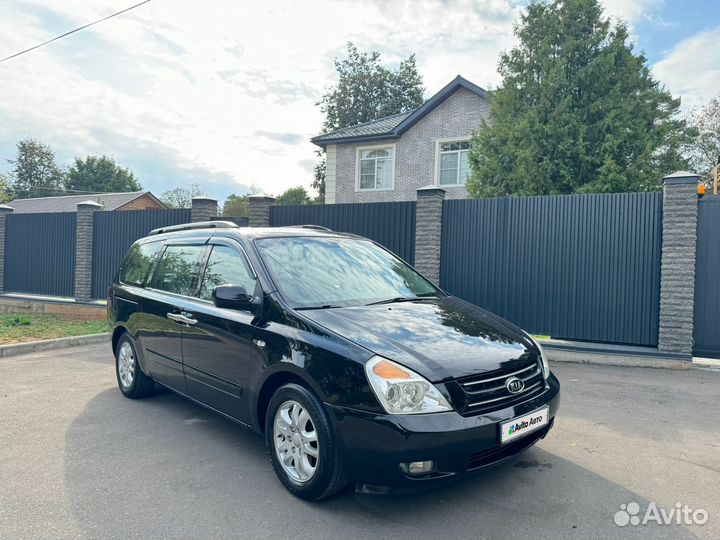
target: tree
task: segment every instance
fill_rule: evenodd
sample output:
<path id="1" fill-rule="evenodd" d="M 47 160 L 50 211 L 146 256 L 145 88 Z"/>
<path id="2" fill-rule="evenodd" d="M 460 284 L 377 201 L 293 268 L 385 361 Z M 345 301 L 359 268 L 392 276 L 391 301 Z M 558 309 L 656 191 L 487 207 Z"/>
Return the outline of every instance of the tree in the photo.
<path id="1" fill-rule="evenodd" d="M 250 206 L 249 195 L 241 195 L 231 194 L 226 199 L 223 205 L 222 214 L 223 216 L 240 217 L 249 217 L 249 210 Z"/>
<path id="2" fill-rule="evenodd" d="M 411 110 L 422 105 L 424 89 L 422 78 L 418 71 L 414 53 L 400 63 L 399 67 L 393 70 L 382 65 L 380 52 L 376 51 L 361 52 L 349 41 L 347 47 L 347 58 L 335 60 L 334 64 L 338 77 L 338 83 L 323 94 L 322 98 L 317 104 L 325 117 L 322 128 L 323 133 Z M 320 152 L 321 159 L 315 167 L 312 187 L 322 194 L 320 198 L 324 201 L 325 181 L 325 160 Z"/>
<path id="3" fill-rule="evenodd" d="M 65 188 L 70 191 L 93 192 L 131 192 L 140 191 L 142 188 L 134 174 L 130 169 L 119 166 L 111 157 L 102 155 L 98 156 L 87 156 L 83 159 L 76 157 L 66 176 L 65 183 Z"/>
<path id="4" fill-rule="evenodd" d="M 277 197 L 276 202 L 277 205 L 298 205 L 307 204 L 311 201 L 308 192 L 303 186 L 296 187 L 287 189 L 284 193 Z"/>
<path id="5" fill-rule="evenodd" d="M 204 193 L 198 184 L 192 184 L 186 188 L 179 187 L 163 192 L 159 199 L 168 207 L 171 208 L 191 208 L 192 204 L 192 198 L 204 195 Z"/>
<path id="6" fill-rule="evenodd" d="M 690 123 L 698 132 L 698 136 L 692 150 L 692 158 L 693 170 L 705 176 L 709 173 L 709 171 L 719 163 L 720 155 L 720 92 L 716 97 L 700 109 L 693 113 Z"/>
<path id="7" fill-rule="evenodd" d="M 499 71 L 503 78 L 502 87 L 491 94 L 489 120 L 473 135 L 469 157 L 472 171 L 467 190 L 474 197 L 559 194 L 578 192 L 618 192 L 659 189 L 663 175 L 689 166 L 684 154 L 694 132 L 679 117 L 680 102 L 651 77 L 644 55 L 635 55 L 623 22 L 613 26 L 596 0 L 555 0 L 551 2 L 532 1 L 516 29 L 520 44 L 500 58 Z"/>
<path id="8" fill-rule="evenodd" d="M 0 204 L 10 201 L 13 198 L 9 194 L 9 183 L 5 175 L 0 174 Z"/>
<path id="9" fill-rule="evenodd" d="M 22 198 L 41 197 L 62 195 L 64 175 L 62 170 L 56 165 L 54 151 L 47 145 L 29 137 L 17 142 L 17 156 L 15 160 L 7 160 L 12 167 L 9 176 L 9 183 L 10 193 L 13 198 Z"/>

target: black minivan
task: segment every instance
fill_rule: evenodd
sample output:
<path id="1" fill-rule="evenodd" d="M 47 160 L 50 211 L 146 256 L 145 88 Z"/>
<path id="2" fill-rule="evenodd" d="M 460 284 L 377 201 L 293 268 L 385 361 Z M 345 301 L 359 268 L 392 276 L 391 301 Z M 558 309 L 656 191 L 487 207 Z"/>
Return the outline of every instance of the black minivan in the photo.
<path id="1" fill-rule="evenodd" d="M 352 482 L 365 492 L 418 487 L 504 461 L 536 443 L 550 431 L 559 405 L 560 388 L 539 344 L 515 325 L 442 291 L 385 248 L 365 238 L 316 227 L 240 228 L 230 222 L 213 221 L 157 229 L 131 247 L 108 294 L 108 310 L 120 392 L 133 399 L 150 395 L 156 382 L 264 435 L 275 472 L 288 490 L 298 497 L 319 501 Z"/>

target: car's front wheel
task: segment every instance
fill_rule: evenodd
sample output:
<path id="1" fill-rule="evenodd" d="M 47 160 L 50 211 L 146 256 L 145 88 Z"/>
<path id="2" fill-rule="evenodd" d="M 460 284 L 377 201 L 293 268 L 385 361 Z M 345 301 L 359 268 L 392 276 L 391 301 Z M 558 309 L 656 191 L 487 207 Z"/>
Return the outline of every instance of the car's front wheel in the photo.
<path id="1" fill-rule="evenodd" d="M 281 481 L 293 495 L 309 500 L 321 500 L 341 490 L 347 483 L 342 467 L 341 449 L 338 440 L 321 402 L 306 388 L 297 384 L 291 383 L 279 388 L 271 399 L 267 410 L 265 430 L 267 447 L 275 471 Z"/>
<path id="2" fill-rule="evenodd" d="M 124 333 L 118 341 L 115 352 L 116 362 L 116 374 L 119 387 L 124 396 L 131 398 L 141 398 L 150 395 L 154 389 L 154 383 L 153 379 L 144 374 L 139 365 L 135 345 L 132 338 L 129 334 Z"/>

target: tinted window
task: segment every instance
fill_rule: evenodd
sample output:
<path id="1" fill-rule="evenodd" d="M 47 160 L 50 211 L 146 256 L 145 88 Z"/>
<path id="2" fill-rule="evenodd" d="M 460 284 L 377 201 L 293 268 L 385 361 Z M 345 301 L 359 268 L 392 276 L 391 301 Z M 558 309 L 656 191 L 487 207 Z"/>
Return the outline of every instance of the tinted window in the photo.
<path id="1" fill-rule="evenodd" d="M 255 289 L 255 281 L 244 257 L 234 249 L 228 246 L 216 245 L 212 249 L 203 278 L 199 296 L 204 299 L 211 300 L 213 289 L 217 286 L 227 284 L 240 285 L 244 286 L 248 294 L 253 294 Z"/>
<path id="2" fill-rule="evenodd" d="M 204 246 L 168 246 L 164 253 L 158 266 L 156 282 L 156 288 L 173 293 L 189 296 L 193 294 L 197 281 L 197 261 Z"/>
<path id="3" fill-rule="evenodd" d="M 439 291 L 435 287 L 397 257 L 369 241 L 343 238 L 284 237 L 257 240 L 256 245 L 280 292 L 287 302 L 297 308 L 336 305 L 340 306 L 361 305 L 401 297 L 424 297 L 437 295 Z"/>
<path id="4" fill-rule="evenodd" d="M 159 241 L 154 243 L 138 244 L 131 247 L 122 265 L 120 273 L 120 281 L 125 284 L 139 286 L 143 286 L 155 260 L 156 256 L 162 245 Z"/>

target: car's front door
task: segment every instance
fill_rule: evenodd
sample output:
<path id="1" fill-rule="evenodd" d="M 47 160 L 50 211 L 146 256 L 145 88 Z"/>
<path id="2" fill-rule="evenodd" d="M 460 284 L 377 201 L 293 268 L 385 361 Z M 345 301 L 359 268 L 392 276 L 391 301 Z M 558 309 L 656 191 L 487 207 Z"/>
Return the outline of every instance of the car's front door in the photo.
<path id="1" fill-rule="evenodd" d="M 254 371 L 261 368 L 262 357 L 253 341 L 253 325 L 254 315 L 249 312 L 215 307 L 212 302 L 212 292 L 215 287 L 228 284 L 244 286 L 249 295 L 259 294 L 257 278 L 239 244 L 232 239 L 211 239 L 207 259 L 196 300 L 189 315 L 197 322 L 183 332 L 183 360 L 188 394 L 205 404 L 246 423 L 250 423 L 247 397 L 247 384 Z"/>
<path id="2" fill-rule="evenodd" d="M 186 391 L 182 362 L 183 357 L 181 339 L 183 331 L 188 328 L 181 318 L 187 298 L 195 294 L 198 286 L 198 266 L 205 249 L 203 243 L 178 245 L 171 244 L 166 246 L 157 265 L 150 287 L 146 288 L 143 300 L 142 319 L 138 325 L 141 329 L 140 340 L 142 344 L 145 358 L 152 377 L 161 383 L 181 392 Z"/>

